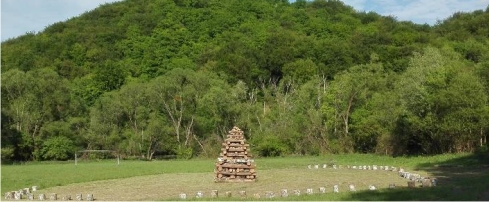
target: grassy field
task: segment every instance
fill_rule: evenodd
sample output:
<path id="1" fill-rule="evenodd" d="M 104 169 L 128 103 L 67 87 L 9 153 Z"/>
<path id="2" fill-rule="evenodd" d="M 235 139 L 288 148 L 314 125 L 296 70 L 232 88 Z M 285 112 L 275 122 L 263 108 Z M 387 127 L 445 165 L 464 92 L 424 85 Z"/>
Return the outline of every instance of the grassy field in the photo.
<path id="1" fill-rule="evenodd" d="M 354 154 L 348 155 L 306 156 L 255 159 L 258 169 L 258 181 L 254 183 L 213 183 L 214 159 L 200 159 L 184 161 L 179 160 L 163 161 L 122 161 L 118 166 L 114 160 L 87 162 L 81 162 L 76 165 L 72 162 L 55 162 L 29 163 L 21 165 L 2 165 L 1 176 L 1 189 L 2 193 L 36 185 L 40 188 L 39 193 L 56 193 L 60 195 L 69 194 L 73 196 L 77 193 L 93 193 L 97 200 L 178 200 L 178 194 L 184 192 L 188 194 L 189 199 L 195 200 L 195 192 L 200 191 L 204 192 L 205 200 L 253 200 L 253 193 L 259 193 L 263 196 L 266 191 L 274 191 L 277 200 L 489 200 L 489 167 L 482 161 L 470 154 L 448 155 L 443 155 L 424 157 L 400 157 L 394 158 L 386 156 Z M 407 180 L 398 177 L 396 172 L 343 169 L 326 169 L 308 170 L 306 165 L 334 163 L 338 165 L 384 165 L 401 167 L 424 176 L 436 176 L 439 180 L 439 186 L 431 188 L 420 188 L 410 189 L 406 188 Z M 225 191 L 230 191 L 236 196 L 241 189 L 248 192 L 248 198 L 228 198 L 220 197 L 216 199 L 209 198 L 210 191 L 214 189 L 218 190 L 222 196 Z M 288 189 L 290 194 L 294 189 L 299 189 L 303 194 L 299 196 L 291 196 L 287 198 L 279 198 L 280 189 Z M 348 192 L 347 188 L 350 183 L 357 187 L 357 192 Z M 340 186 L 340 194 L 332 193 L 334 183 Z M 316 194 L 310 195 L 305 195 L 306 188 L 313 188 Z M 327 194 L 318 194 L 318 187 L 326 187 Z M 369 184 L 377 186 L 378 190 L 374 191 L 367 190 Z M 386 189 L 391 182 L 399 186 L 395 189 Z"/>

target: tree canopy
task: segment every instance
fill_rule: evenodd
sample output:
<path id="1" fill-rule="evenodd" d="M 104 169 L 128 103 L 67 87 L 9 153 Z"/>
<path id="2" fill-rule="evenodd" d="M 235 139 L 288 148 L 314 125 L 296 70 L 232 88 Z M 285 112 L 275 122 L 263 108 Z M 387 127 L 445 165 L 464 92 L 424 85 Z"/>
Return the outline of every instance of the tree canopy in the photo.
<path id="1" fill-rule="evenodd" d="M 47 26 L 42 32 L 26 34 L 1 43 L 2 141 L 2 162 L 13 160 L 65 160 L 71 158 L 78 149 L 107 149 L 117 151 L 122 157 L 152 159 L 162 155 L 175 155 L 182 159 L 197 156 L 215 157 L 227 131 L 235 125 L 243 129 L 252 147 L 259 156 L 300 155 L 355 152 L 394 155 L 470 152 L 486 145 L 489 132 L 489 8 L 468 13 L 458 12 L 433 26 L 400 21 L 391 16 L 382 16 L 374 12 L 357 11 L 338 0 L 295 1 L 275 0 L 260 1 L 250 0 L 127 0 L 100 6 L 79 16 Z"/>

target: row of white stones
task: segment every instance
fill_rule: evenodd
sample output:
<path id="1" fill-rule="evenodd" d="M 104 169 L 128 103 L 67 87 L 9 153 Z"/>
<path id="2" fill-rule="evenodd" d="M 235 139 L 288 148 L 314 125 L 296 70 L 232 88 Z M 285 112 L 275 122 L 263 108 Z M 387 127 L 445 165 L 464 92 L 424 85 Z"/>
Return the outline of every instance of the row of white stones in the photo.
<path id="1" fill-rule="evenodd" d="M 274 198 L 276 194 L 272 191 L 266 191 L 264 197 L 268 199 L 270 198 Z M 283 197 L 288 197 L 289 195 L 288 189 L 281 189 L 280 192 L 280 196 Z M 216 198 L 219 196 L 218 191 L 219 190 L 213 190 L 209 193 L 211 198 Z M 195 198 L 202 198 L 204 197 L 204 193 L 205 192 L 199 191 L 195 193 Z M 181 200 L 183 200 L 190 198 L 189 197 L 186 193 L 182 193 L 178 195 Z M 305 194 L 310 195 L 314 194 L 314 189 L 310 188 L 305 189 Z M 247 196 L 246 191 L 239 191 L 238 193 L 240 198 L 246 198 Z M 353 184 L 348 184 L 348 190 L 353 192 L 357 190 Z M 339 193 L 340 188 L 339 185 L 334 185 L 333 188 L 333 193 Z M 297 189 L 294 189 L 292 194 L 298 196 L 302 195 L 301 194 L 301 190 Z M 322 194 L 326 193 L 326 188 L 324 187 L 319 187 L 318 192 Z M 225 193 L 225 197 L 232 197 L 232 192 L 230 191 L 226 191 Z M 260 193 L 256 193 L 252 196 L 257 199 L 261 198 L 262 196 Z M 369 190 L 373 191 L 377 189 L 374 185 L 369 185 Z M 395 188 L 395 184 L 391 184 L 390 183 L 389 188 Z"/>
<path id="2" fill-rule="evenodd" d="M 370 170 L 379 170 L 397 172 L 399 176 L 414 182 L 422 183 L 421 187 L 422 186 L 429 186 L 427 187 L 436 186 L 437 184 L 437 180 L 436 178 L 424 177 L 419 174 L 407 172 L 405 169 L 392 166 L 363 165 L 357 166 L 353 166 L 347 165 L 346 167 L 349 169 Z M 320 165 L 321 164 L 317 164 L 313 165 L 307 165 L 308 169 L 319 169 Z M 330 166 L 333 169 L 339 169 L 343 168 L 343 166 L 334 164 Z M 322 168 L 324 169 L 328 168 L 328 164 L 322 164 Z"/>
<path id="3" fill-rule="evenodd" d="M 365 165 L 353 166 L 347 165 L 346 168 L 350 169 L 369 170 L 376 170 L 395 171 L 393 172 L 397 171 L 397 168 L 392 166 L 379 166 L 375 165 L 369 166 L 371 165 Z M 319 169 L 321 164 L 317 164 L 313 165 L 310 164 L 306 167 L 309 169 Z M 340 169 L 344 167 L 343 165 L 339 165 L 333 164 L 334 165 L 330 165 L 329 167 L 333 169 Z M 324 169 L 328 168 L 328 165 L 329 164 L 322 164 L 321 168 L 322 167 Z M 400 169 L 402 169 L 401 167 Z"/>
<path id="4" fill-rule="evenodd" d="M 34 197 L 34 192 L 38 191 L 38 186 L 32 186 L 32 188 L 27 188 L 21 189 L 17 191 L 10 191 L 5 193 L 5 200 L 20 200 L 24 199 L 31 200 L 35 200 Z M 47 197 L 46 199 L 46 194 L 42 193 L 38 195 L 38 200 L 41 201 L 47 200 L 52 201 L 58 200 L 58 194 L 54 193 L 50 194 L 48 199 Z M 65 195 L 60 199 L 64 201 L 72 200 L 71 195 Z M 94 199 L 93 194 L 87 194 L 86 197 L 86 201 L 93 201 Z M 83 199 L 83 195 L 81 194 L 76 194 L 76 198 L 74 198 L 78 201 L 82 201 Z"/>

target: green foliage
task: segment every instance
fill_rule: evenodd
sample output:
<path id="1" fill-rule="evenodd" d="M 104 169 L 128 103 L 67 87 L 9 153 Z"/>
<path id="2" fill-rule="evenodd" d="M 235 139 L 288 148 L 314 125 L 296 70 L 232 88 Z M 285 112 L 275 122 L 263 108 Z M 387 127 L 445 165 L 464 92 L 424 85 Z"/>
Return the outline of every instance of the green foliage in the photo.
<path id="1" fill-rule="evenodd" d="M 1 161 L 4 162 L 9 162 L 14 159 L 13 158 L 15 154 L 14 152 L 15 152 L 13 147 L 2 147 L 1 150 Z"/>
<path id="2" fill-rule="evenodd" d="M 49 138 L 43 143 L 43 147 L 41 151 L 42 153 L 42 157 L 47 160 L 66 160 L 70 159 L 73 155 L 75 148 L 74 150 L 73 140 L 72 142 L 69 138 L 62 136 L 56 136 L 54 137 Z"/>
<path id="3" fill-rule="evenodd" d="M 187 160 L 191 158 L 192 158 L 193 154 L 194 153 L 192 148 L 186 148 L 182 147 L 178 149 L 177 150 L 177 158 L 182 159 L 187 159 Z"/>
<path id="4" fill-rule="evenodd" d="M 11 160 L 36 160 L 57 158 L 52 155 L 44 157 L 43 144 L 55 137 L 66 137 L 72 141 L 73 147 L 91 149 L 113 149 L 125 157 L 151 159 L 155 154 L 189 156 L 214 156 L 215 145 L 234 124 L 246 131 L 247 138 L 256 144 L 261 154 L 267 156 L 294 154 L 307 155 L 350 152 L 393 154 L 424 154 L 473 151 L 486 143 L 489 129 L 488 104 L 489 88 L 488 9 L 465 13 L 459 12 L 433 26 L 397 21 L 393 16 L 382 16 L 373 12 L 358 12 L 338 0 L 294 1 L 256 1 L 230 0 L 225 2 L 202 0 L 127 0 L 101 6 L 74 18 L 48 26 L 41 33 L 31 33 L 3 42 L 1 54 L 2 76 L 2 148 L 13 148 L 13 155 L 6 151 Z"/>
<path id="5" fill-rule="evenodd" d="M 265 138 L 258 141 L 254 141 L 255 143 L 254 151 L 260 156 L 267 157 L 275 157 L 284 155 L 287 151 L 287 147 L 281 141 L 281 140 L 274 136 L 266 136 Z"/>

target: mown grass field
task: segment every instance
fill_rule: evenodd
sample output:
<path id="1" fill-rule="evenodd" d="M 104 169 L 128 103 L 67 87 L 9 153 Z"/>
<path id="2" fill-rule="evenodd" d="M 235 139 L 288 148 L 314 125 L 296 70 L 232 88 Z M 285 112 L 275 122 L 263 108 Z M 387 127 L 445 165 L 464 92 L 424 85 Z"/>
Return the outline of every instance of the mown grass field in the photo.
<path id="1" fill-rule="evenodd" d="M 2 165 L 1 182 L 1 189 L 2 193 L 36 185 L 40 188 L 39 193 L 56 193 L 60 195 L 69 194 L 73 196 L 77 193 L 93 193 L 96 200 L 178 200 L 178 193 L 188 193 L 188 200 L 195 200 L 195 192 L 200 191 L 204 192 L 205 200 L 254 200 L 253 193 L 259 193 L 263 196 L 266 191 L 274 191 L 277 200 L 489 200 L 489 167 L 482 161 L 470 154 L 446 155 L 423 157 L 400 157 L 394 158 L 386 156 L 354 154 L 347 155 L 337 155 L 298 157 L 262 158 L 256 159 L 258 177 L 258 181 L 254 183 L 213 183 L 214 159 L 208 159 L 157 161 L 122 161 L 118 166 L 115 160 L 110 160 L 87 162 L 80 162 L 75 167 L 74 162 L 57 162 L 29 163 L 21 165 Z M 411 172 L 418 173 L 424 176 L 431 176 L 439 178 L 439 186 L 430 188 L 406 188 L 407 180 L 399 177 L 396 172 L 356 170 L 343 168 L 338 170 L 328 169 L 309 170 L 306 165 L 334 163 L 338 165 L 384 165 L 402 167 Z M 288 189 L 290 194 L 295 189 L 301 190 L 302 196 L 279 197 L 280 189 Z M 227 198 L 223 197 L 225 191 L 231 191 L 235 197 L 241 189 L 247 191 L 247 198 Z M 221 196 L 217 199 L 209 198 L 210 191 L 214 189 L 219 190 Z M 347 191 L 348 184 L 354 184 L 357 188 L 357 192 L 351 192 Z M 332 193 L 334 183 L 340 186 L 340 194 Z M 314 188 L 315 195 L 305 195 L 306 188 Z M 322 186 L 326 188 L 327 194 L 319 194 L 317 189 Z M 371 183 L 379 189 L 371 192 L 367 189 Z M 397 189 L 386 189 L 391 182 L 397 185 Z"/>

